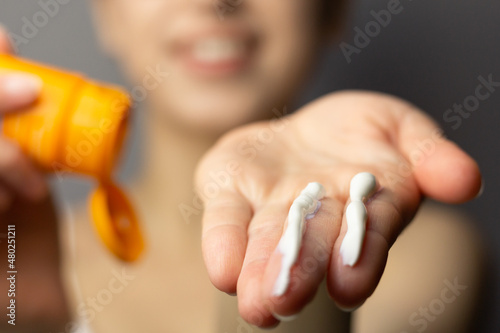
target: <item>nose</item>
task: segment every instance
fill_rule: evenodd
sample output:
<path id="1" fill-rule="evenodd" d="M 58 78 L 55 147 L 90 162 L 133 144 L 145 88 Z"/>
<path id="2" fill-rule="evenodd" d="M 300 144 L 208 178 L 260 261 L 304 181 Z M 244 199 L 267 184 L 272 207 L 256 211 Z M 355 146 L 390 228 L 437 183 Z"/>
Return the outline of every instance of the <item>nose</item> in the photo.
<path id="1" fill-rule="evenodd" d="M 235 14 L 242 6 L 245 0 L 195 0 L 196 4 L 203 5 L 217 15 L 220 20 L 222 21 L 228 17 Z"/>

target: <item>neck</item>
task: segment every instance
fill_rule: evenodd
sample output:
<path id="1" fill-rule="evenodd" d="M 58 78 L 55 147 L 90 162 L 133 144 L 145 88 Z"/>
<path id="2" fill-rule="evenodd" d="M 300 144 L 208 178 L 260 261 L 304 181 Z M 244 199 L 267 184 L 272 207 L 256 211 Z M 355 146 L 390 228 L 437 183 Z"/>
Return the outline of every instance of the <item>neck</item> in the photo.
<path id="1" fill-rule="evenodd" d="M 142 168 L 132 185 L 135 199 L 143 208 L 144 217 L 152 221 L 182 220 L 187 223 L 198 222 L 201 217 L 201 210 L 196 214 L 191 214 L 187 220 L 180 207 L 188 206 L 193 207 L 194 189 L 193 176 L 197 165 L 201 157 L 216 141 L 217 137 L 205 134 L 200 131 L 196 133 L 154 116 L 154 112 L 144 118 L 143 137 Z"/>

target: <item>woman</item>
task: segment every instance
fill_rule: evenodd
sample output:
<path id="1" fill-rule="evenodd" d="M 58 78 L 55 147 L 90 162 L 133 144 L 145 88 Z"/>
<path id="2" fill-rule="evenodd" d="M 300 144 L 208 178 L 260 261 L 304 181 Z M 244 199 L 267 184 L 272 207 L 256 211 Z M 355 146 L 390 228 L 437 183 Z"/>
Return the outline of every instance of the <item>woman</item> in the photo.
<path id="1" fill-rule="evenodd" d="M 95 332 L 229 332 L 259 331 L 254 325 L 271 328 L 281 319 L 303 311 L 295 321 L 277 326 L 276 332 L 348 331 L 348 317 L 337 308 L 357 308 L 373 293 L 380 279 L 390 246 L 415 214 L 423 194 L 444 202 L 462 202 L 473 198 L 480 189 L 480 174 L 474 161 L 454 145 L 440 136 L 434 123 L 409 104 L 389 96 L 374 93 L 348 92 L 330 95 L 277 122 L 270 119 L 283 115 L 304 81 L 322 45 L 334 36 L 342 14 L 343 2 L 287 0 L 267 2 L 249 0 L 236 3 L 205 1 L 143 1 L 93 0 L 102 46 L 119 61 L 131 82 L 141 85 L 152 67 L 163 79 L 158 87 L 148 91 L 143 169 L 128 188 L 143 222 L 149 249 L 139 263 L 129 266 L 116 261 L 97 240 L 84 213 L 77 214 L 75 245 L 63 238 L 64 283 L 57 276 L 57 248 L 48 240 L 56 234 L 49 200 L 33 205 L 17 198 L 1 222 L 14 220 L 26 226 L 25 239 L 44 244 L 35 263 L 32 249 L 24 257 L 37 276 L 26 274 L 25 283 L 38 291 L 43 282 L 45 293 L 20 311 L 34 317 L 54 318 L 47 326 L 82 321 Z M 479 251 L 473 234 L 448 213 L 425 211 L 396 245 L 397 250 L 380 287 L 390 284 L 389 292 L 374 295 L 356 314 L 354 325 L 359 331 L 382 332 L 414 330 L 458 332 L 468 322 L 476 293 Z M 301 256 L 293 274 L 298 284 L 281 298 L 271 296 L 280 257 L 274 251 L 280 238 L 291 201 L 309 181 L 320 181 L 328 190 L 320 211 L 308 225 Z M 360 262 L 352 268 L 343 265 L 338 252 L 347 227 L 342 215 L 347 202 L 349 179 L 359 171 L 369 171 L 376 175 L 383 190 L 367 206 L 370 222 Z M 25 199 L 44 198 L 44 180 L 25 157 L 19 155 L 12 144 L 2 140 L 4 196 L 24 195 Z M 438 295 L 446 279 L 456 279 L 471 292 L 464 293 L 439 316 L 427 321 L 411 315 Z M 32 101 L 38 87 L 35 80 L 32 91 L 12 89 L 12 78 L 3 77 L 4 85 L 17 92 L 0 99 L 3 110 L 14 110 Z M 215 193 L 207 193 L 207 185 L 230 166 L 231 173 L 219 183 Z M 36 213 L 41 226 L 40 234 L 33 232 L 33 217 L 23 215 Z M 74 269 L 77 273 L 77 289 L 69 283 Z M 421 244 L 434 255 L 430 264 Z M 458 267 L 441 264 L 460 259 Z M 401 282 L 401 292 L 394 293 L 396 282 Z M 392 313 L 381 316 L 381 305 Z M 407 256 L 420 251 L 423 259 Z M 235 297 L 216 292 L 211 283 L 219 289 Z M 462 249 L 468 249 L 469 256 L 463 260 Z M 407 276 L 413 270 L 427 273 Z M 203 214 L 199 202 L 203 200 L 206 208 Z M 72 246 L 76 246 L 75 256 L 70 256 Z M 66 298 L 60 284 L 66 283 Z M 72 319 L 64 312 L 70 307 Z M 422 142 L 431 149 L 422 151 Z M 422 283 L 414 290 L 407 286 Z"/>

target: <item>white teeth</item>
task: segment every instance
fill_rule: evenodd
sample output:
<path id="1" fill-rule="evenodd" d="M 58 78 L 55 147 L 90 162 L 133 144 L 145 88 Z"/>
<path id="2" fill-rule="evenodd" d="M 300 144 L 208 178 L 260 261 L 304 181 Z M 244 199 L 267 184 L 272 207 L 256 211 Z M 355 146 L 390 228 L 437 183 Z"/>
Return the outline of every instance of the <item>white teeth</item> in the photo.
<path id="1" fill-rule="evenodd" d="M 244 43 L 238 40 L 223 38 L 212 38 L 208 39 L 205 39 L 198 42 L 193 46 L 192 53 L 193 56 L 196 60 L 204 62 L 219 62 L 232 60 L 240 58 L 244 55 L 245 49 Z"/>

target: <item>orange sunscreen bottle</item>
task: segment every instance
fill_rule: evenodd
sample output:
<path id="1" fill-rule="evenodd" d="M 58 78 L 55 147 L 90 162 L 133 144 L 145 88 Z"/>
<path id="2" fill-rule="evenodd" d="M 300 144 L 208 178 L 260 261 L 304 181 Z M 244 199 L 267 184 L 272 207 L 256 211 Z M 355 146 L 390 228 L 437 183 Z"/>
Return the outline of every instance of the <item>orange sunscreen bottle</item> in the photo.
<path id="1" fill-rule="evenodd" d="M 99 84 L 85 79 L 81 75 L 69 73 L 30 62 L 10 55 L 0 54 L 0 71 L 18 71 L 31 73 L 41 78 L 43 85 L 41 93 L 36 102 L 27 109 L 6 115 L 2 120 L 4 135 L 17 142 L 23 151 L 35 161 L 44 171 L 59 174 L 70 172 L 94 178 L 100 184 L 90 199 L 90 209 L 95 229 L 108 249 L 119 258 L 126 261 L 132 261 L 138 258 L 145 246 L 134 209 L 125 194 L 112 180 L 112 171 L 119 154 L 128 126 L 130 103 L 128 96 L 118 88 Z"/>

